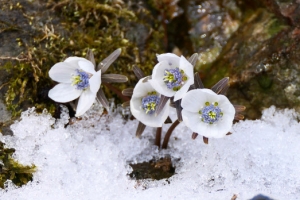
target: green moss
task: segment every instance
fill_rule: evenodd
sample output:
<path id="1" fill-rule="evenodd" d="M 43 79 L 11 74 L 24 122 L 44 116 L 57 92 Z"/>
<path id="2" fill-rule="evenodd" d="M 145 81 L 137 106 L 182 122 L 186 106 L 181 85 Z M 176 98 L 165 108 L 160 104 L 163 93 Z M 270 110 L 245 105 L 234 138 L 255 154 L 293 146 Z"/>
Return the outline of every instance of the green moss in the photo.
<path id="1" fill-rule="evenodd" d="M 145 71 L 145 74 L 150 74 L 152 69 L 156 62 L 156 53 L 162 53 L 163 49 L 160 43 L 164 34 L 156 31 L 159 24 L 147 10 L 135 9 L 134 7 L 130 8 L 125 4 L 115 1 L 114 2 L 90 0 L 58 1 L 49 0 L 44 6 L 46 10 L 59 18 L 49 22 L 41 22 L 46 24 L 42 27 L 36 23 L 34 17 L 28 17 L 27 23 L 31 26 L 31 30 L 26 30 L 32 35 L 29 41 L 20 38 L 16 38 L 16 42 L 26 50 L 17 58 L 13 58 L 3 66 L 0 66 L 0 70 L 6 70 L 9 74 L 9 80 L 4 83 L 8 89 L 5 96 L 5 101 L 8 109 L 12 111 L 13 116 L 19 115 L 23 108 L 27 109 L 30 105 L 42 109 L 47 108 L 50 113 L 54 113 L 55 107 L 54 102 L 47 98 L 48 91 L 56 84 L 48 76 L 49 69 L 56 63 L 62 61 L 69 56 L 77 56 L 84 57 L 88 49 L 93 49 L 97 64 L 117 48 L 122 48 L 122 54 L 117 60 L 109 69 L 107 73 L 116 73 L 126 75 L 130 78 L 128 85 L 122 84 L 113 85 L 121 90 L 129 85 L 133 86 L 137 81 L 133 75 L 132 68 L 135 64 Z M 109 90 L 105 90 L 107 97 L 117 97 Z M 22 12 L 26 12 L 25 6 L 22 6 Z M 44 15 L 44 10 L 40 8 L 43 12 L 39 14 Z M 21 32 L 24 30 L 17 30 Z"/>
<path id="2" fill-rule="evenodd" d="M 0 142 L 0 160 L 3 164 L 2 165 L 0 161 L 0 187 L 3 188 L 5 187 L 4 184 L 7 180 L 11 180 L 16 186 L 21 186 L 27 183 L 32 180 L 33 175 L 32 173 L 36 171 L 36 167 L 34 165 L 30 166 L 26 166 L 22 165 L 13 159 L 12 158 L 12 154 L 13 154 L 15 150 L 14 149 L 6 148 L 4 147 L 4 143 Z"/>
<path id="3" fill-rule="evenodd" d="M 263 74 L 258 75 L 256 78 L 259 84 L 262 89 L 270 89 L 272 85 L 273 81 L 271 77 L 267 74 L 265 73 L 261 73 Z"/>
<path id="4" fill-rule="evenodd" d="M 280 20 L 278 19 L 274 19 L 269 21 L 271 22 L 268 24 L 268 32 L 270 36 L 274 36 L 275 35 L 284 29 L 288 28 L 289 27 Z"/>

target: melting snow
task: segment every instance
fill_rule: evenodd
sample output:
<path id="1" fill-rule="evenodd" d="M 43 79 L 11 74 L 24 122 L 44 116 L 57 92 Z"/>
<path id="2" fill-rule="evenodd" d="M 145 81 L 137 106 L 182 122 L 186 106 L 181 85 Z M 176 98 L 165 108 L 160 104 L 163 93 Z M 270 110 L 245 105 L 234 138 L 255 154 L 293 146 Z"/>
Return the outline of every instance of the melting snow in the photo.
<path id="1" fill-rule="evenodd" d="M 20 188 L 16 188 L 12 183 L 8 182 L 5 190 L 0 189 L 0 200 L 51 200 L 55 199 L 60 200 L 86 199 L 90 200 L 137 199 L 149 200 L 158 199 L 203 199 L 218 200 L 223 199 L 230 200 L 235 193 L 239 200 L 249 199 L 259 193 L 278 199 L 300 199 L 300 126 L 297 119 L 298 114 L 292 110 L 276 110 L 274 106 L 265 110 L 261 119 L 253 121 L 248 120 L 237 123 L 233 126 L 232 135 L 219 139 L 209 139 L 209 145 L 205 145 L 200 136 L 195 140 L 191 140 L 191 131 L 182 124 L 177 127 L 172 135 L 168 150 L 160 151 L 153 145 L 154 141 L 155 129 L 147 127 L 140 140 L 134 136 L 138 121 L 125 121 L 120 114 L 116 114 L 112 117 L 95 115 L 96 112 L 101 113 L 101 109 L 94 109 L 81 120 L 64 128 L 64 124 L 68 121 L 68 115 L 66 111 L 62 113 L 62 119 L 56 121 L 47 112 L 36 114 L 34 109 L 30 109 L 22 114 L 22 119 L 11 126 L 15 136 L 0 136 L 0 140 L 4 141 L 8 147 L 16 148 L 15 158 L 22 164 L 35 164 L 39 169 L 34 175 L 34 181 Z M 139 181 L 131 180 L 127 174 L 131 172 L 131 168 L 127 163 L 132 162 L 147 161 L 154 157 L 160 157 L 167 154 L 172 156 L 176 167 L 176 174 L 168 180 L 153 181 L 149 180 Z M 164 133 L 170 125 L 165 125 L 163 129 Z"/>

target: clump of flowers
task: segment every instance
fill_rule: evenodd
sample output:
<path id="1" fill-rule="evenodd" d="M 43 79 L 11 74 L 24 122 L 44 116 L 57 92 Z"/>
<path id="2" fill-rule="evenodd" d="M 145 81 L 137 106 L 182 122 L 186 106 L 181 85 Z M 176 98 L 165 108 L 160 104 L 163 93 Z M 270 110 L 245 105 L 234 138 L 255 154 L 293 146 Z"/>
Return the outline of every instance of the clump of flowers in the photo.
<path id="1" fill-rule="evenodd" d="M 131 100 L 124 103 L 124 106 L 130 106 L 130 110 L 132 114 L 139 122 L 136 132 L 136 136 L 140 137 L 146 126 L 157 128 L 155 143 L 158 147 L 167 148 L 168 142 L 171 135 L 176 126 L 182 122 L 192 131 L 192 138 L 194 139 L 199 135 L 203 135 L 203 141 L 207 144 L 209 138 L 219 138 L 229 135 L 234 120 L 244 119 L 240 112 L 245 110 L 244 106 L 236 105 L 232 105 L 225 94 L 229 86 L 229 78 L 227 77 L 222 79 L 210 89 L 204 88 L 198 72 L 194 74 L 194 67 L 198 58 L 198 54 L 194 54 L 187 60 L 184 56 L 180 56 L 170 53 L 157 55 L 158 62 L 155 66 L 151 76 L 145 76 L 143 72 L 137 66 L 132 69 L 139 80 L 134 89 L 130 88 L 123 90 L 123 95 L 127 96 L 131 96 Z M 126 76 L 115 74 L 103 74 L 120 54 L 122 50 L 118 49 L 110 55 L 96 66 L 92 51 L 88 51 L 87 58 L 75 57 L 69 57 L 63 62 L 55 64 L 49 71 L 49 77 L 60 83 L 49 91 L 49 97 L 58 102 L 70 102 L 78 98 L 76 112 L 76 117 L 83 115 L 93 104 L 97 99 L 104 107 L 108 108 L 108 102 L 100 86 L 102 82 L 124 82 L 128 80 Z M 170 122 L 169 113 L 171 107 L 175 108 L 177 113 L 177 118 L 170 127 L 165 135 L 162 146 L 161 145 L 162 124 Z"/>
<path id="2" fill-rule="evenodd" d="M 159 127 L 160 134 L 157 130 L 155 144 L 160 148 L 160 140 L 161 128 L 164 122 L 167 118 L 167 111 L 169 106 L 176 109 L 178 119 L 174 121 L 167 132 L 163 141 L 162 148 L 167 148 L 169 139 L 173 131 L 181 121 L 192 131 L 192 138 L 194 139 L 199 135 L 203 135 L 203 141 L 207 144 L 209 138 L 220 138 L 230 134 L 230 130 L 233 124 L 233 121 L 243 119 L 243 115 L 238 112 L 244 111 L 246 107 L 237 105 L 237 106 L 232 105 L 226 96 L 224 95 L 229 87 L 229 77 L 224 78 L 210 89 L 205 89 L 198 73 L 193 73 L 193 68 L 198 58 L 198 54 L 194 54 L 187 61 L 184 56 L 179 57 L 174 54 L 169 53 L 156 56 L 158 59 L 158 64 L 154 67 L 152 75 L 145 78 L 141 78 L 144 76 L 140 69 L 134 68 L 134 72 L 140 79 L 134 90 L 128 89 L 123 91 L 124 94 L 129 92 L 132 97 L 130 104 L 131 111 L 134 117 L 140 121 L 136 133 L 139 137 L 146 126 Z"/>
<path id="3" fill-rule="evenodd" d="M 56 64 L 50 69 L 49 74 L 50 78 L 60 83 L 49 91 L 48 96 L 52 99 L 57 102 L 63 103 L 70 102 L 78 98 L 75 117 L 78 117 L 82 115 L 92 106 L 96 99 L 106 108 L 108 109 L 109 105 L 107 100 L 103 92 L 100 87 L 102 82 L 127 82 L 127 77 L 122 75 L 114 74 L 110 74 L 108 75 L 104 74 L 108 68 L 117 58 L 121 54 L 121 49 L 117 49 L 111 54 L 96 66 L 94 57 L 93 52 L 89 50 L 87 54 L 87 58 L 77 57 L 69 57 L 64 61 Z"/>

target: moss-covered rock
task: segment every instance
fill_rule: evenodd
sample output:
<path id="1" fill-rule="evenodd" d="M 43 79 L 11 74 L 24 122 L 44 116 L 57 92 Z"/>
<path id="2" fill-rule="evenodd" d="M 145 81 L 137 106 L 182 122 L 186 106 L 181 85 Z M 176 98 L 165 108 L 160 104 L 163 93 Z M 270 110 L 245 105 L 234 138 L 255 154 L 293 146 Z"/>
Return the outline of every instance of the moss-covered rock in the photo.
<path id="1" fill-rule="evenodd" d="M 297 42 L 299 37 L 299 2 L 295 0 L 287 0 L 240 1 L 232 0 L 200 1 L 196 0 L 180 1 L 173 0 L 116 1 L 93 0 L 89 1 L 79 0 L 69 1 L 47 0 L 33 1 L 13 1 L 3 4 L 0 13 L 0 37 L 4 42 L 0 49 L 1 56 L 0 65 L 0 71 L 4 81 L 0 84 L 1 92 L 5 91 L 5 101 L 8 109 L 12 111 L 13 116 L 17 116 L 22 109 L 32 105 L 38 108 L 46 108 L 53 113 L 57 106 L 47 96 L 48 90 L 56 84 L 48 78 L 48 71 L 52 65 L 70 56 L 84 56 L 88 48 L 93 50 L 97 62 L 99 62 L 117 48 L 122 48 L 122 54 L 109 70 L 110 73 L 117 73 L 126 75 L 130 78 L 127 84 L 111 86 L 121 89 L 134 86 L 136 80 L 132 72 L 132 66 L 137 65 L 147 74 L 151 73 L 152 68 L 156 63 L 156 53 L 175 51 L 189 57 L 194 51 L 201 55 L 196 69 L 201 72 L 201 76 L 208 87 L 224 76 L 230 76 L 233 88 L 229 90 L 229 96 L 235 103 L 247 105 L 249 113 L 245 116 L 252 118 L 258 117 L 261 109 L 273 104 L 279 107 L 297 107 L 298 98 L 297 93 L 298 83 L 296 78 L 298 62 L 296 58 L 298 54 Z M 107 97 L 113 97 L 117 96 L 104 86 Z"/>
<path id="2" fill-rule="evenodd" d="M 156 53 L 163 53 L 162 44 L 158 43 L 164 35 L 159 30 L 160 25 L 148 10 L 141 4 L 133 2 L 131 4 L 127 4 L 121 1 L 85 1 L 81 0 L 69 1 L 54 1 L 50 0 L 37 2 L 23 1 L 8 1 L 10 6 L 3 7 L 0 14 L 6 20 L 0 21 L 2 36 L 6 41 L 11 40 L 5 48 L 0 49 L 1 55 L 8 49 L 6 56 L 2 56 L 0 68 L 1 73 L 7 71 L 6 81 L 1 84 L 2 88 L 5 92 L 5 100 L 8 110 L 12 111 L 12 116 L 17 116 L 23 109 L 27 109 L 30 106 L 34 106 L 41 110 L 46 107 L 53 114 L 56 106 L 47 96 L 48 90 L 56 84 L 48 78 L 48 72 L 51 66 L 69 56 L 79 56 L 84 57 L 88 49 L 92 49 L 94 53 L 96 61 L 99 62 L 106 57 L 117 48 L 122 48 L 122 53 L 118 60 L 110 67 L 109 72 L 123 74 L 129 76 L 129 85 L 134 85 L 136 81 L 131 71 L 133 65 L 137 65 L 144 70 L 146 74 L 150 73 L 156 61 Z M 106 89 L 107 96 L 112 97 L 115 95 L 108 89 Z M 121 90 L 125 88 L 125 84 L 116 86 Z M 22 16 L 22 20 L 18 19 Z"/>
<path id="3" fill-rule="evenodd" d="M 13 154 L 15 150 L 10 148 L 5 148 L 3 143 L 0 140 L 0 187 L 3 188 L 5 187 L 5 183 L 7 180 L 11 180 L 16 186 L 21 186 L 27 183 L 32 180 L 33 176 L 33 174 L 36 170 L 36 168 L 34 165 L 30 166 L 25 166 L 19 163 L 12 158 L 12 154 Z"/>

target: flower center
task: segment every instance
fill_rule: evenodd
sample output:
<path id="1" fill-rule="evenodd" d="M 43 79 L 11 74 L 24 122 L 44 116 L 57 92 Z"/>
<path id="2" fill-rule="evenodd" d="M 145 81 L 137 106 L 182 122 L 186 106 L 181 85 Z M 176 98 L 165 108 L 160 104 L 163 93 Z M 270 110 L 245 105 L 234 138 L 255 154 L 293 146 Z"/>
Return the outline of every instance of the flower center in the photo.
<path id="1" fill-rule="evenodd" d="M 165 70 L 163 79 L 165 83 L 169 89 L 173 89 L 174 91 L 178 91 L 187 79 L 187 77 L 185 75 L 183 70 L 179 70 L 179 68 L 174 68 L 176 69 L 167 69 Z"/>
<path id="2" fill-rule="evenodd" d="M 147 114 L 152 115 L 155 111 L 156 110 L 156 106 L 157 106 L 160 100 L 160 98 L 157 94 L 156 92 L 149 92 L 148 95 L 142 98 L 142 107 L 146 113 Z"/>
<path id="3" fill-rule="evenodd" d="M 76 85 L 76 89 L 80 90 L 84 90 L 88 88 L 89 86 L 89 78 L 90 78 L 89 74 L 81 70 L 76 69 L 76 74 L 72 76 L 72 85 Z"/>
<path id="4" fill-rule="evenodd" d="M 204 108 L 201 108 L 203 109 L 199 111 L 200 116 L 201 114 L 202 121 L 209 124 L 213 124 L 217 122 L 221 119 L 223 115 L 222 110 L 218 107 L 218 103 L 216 101 L 214 104 L 207 102 L 206 101 Z"/>

